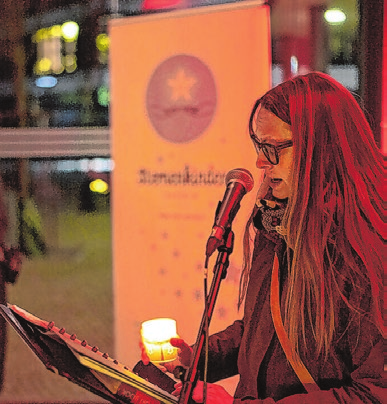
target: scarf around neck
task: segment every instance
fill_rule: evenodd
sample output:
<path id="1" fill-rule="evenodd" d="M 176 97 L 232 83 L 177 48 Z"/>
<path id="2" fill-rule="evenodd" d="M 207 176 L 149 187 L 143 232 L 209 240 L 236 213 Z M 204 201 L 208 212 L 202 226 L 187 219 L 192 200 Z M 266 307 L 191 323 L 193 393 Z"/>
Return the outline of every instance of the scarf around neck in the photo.
<path id="1" fill-rule="evenodd" d="M 256 203 L 257 211 L 253 219 L 254 226 L 259 230 L 264 230 L 268 238 L 272 239 L 274 242 L 278 242 L 280 239 L 284 239 L 285 233 L 286 235 L 285 229 L 282 225 L 282 221 L 287 204 L 287 199 L 279 199 L 274 197 L 270 189 L 263 199 L 258 199 Z"/>

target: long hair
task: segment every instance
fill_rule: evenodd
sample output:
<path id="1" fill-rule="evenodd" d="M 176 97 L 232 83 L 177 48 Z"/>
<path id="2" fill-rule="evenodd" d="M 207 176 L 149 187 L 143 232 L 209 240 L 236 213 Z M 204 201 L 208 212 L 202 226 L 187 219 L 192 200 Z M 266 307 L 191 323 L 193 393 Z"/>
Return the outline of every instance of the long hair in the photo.
<path id="1" fill-rule="evenodd" d="M 360 107 L 349 91 L 329 76 L 322 73 L 310 73 L 285 82 L 273 88 L 255 103 L 250 120 L 250 127 L 253 123 L 259 106 L 269 110 L 291 126 L 294 145 L 294 159 L 292 173 L 292 187 L 283 221 L 286 231 L 287 246 L 293 250 L 293 258 L 289 270 L 289 286 L 286 298 L 284 324 L 292 345 L 299 352 L 299 338 L 305 340 L 305 323 L 310 322 L 316 343 L 317 354 L 328 353 L 332 342 L 337 319 L 335 317 L 335 296 L 339 294 L 351 313 L 359 313 L 361 307 L 354 307 L 339 286 L 343 280 L 359 293 L 370 295 L 372 317 L 379 328 L 383 333 L 383 324 L 381 303 L 383 271 L 383 208 L 382 204 L 383 158 L 375 143 L 372 131 Z M 246 227 L 244 268 L 242 273 L 239 303 L 243 301 L 250 270 L 249 227 L 251 223 L 251 218 Z M 341 272 L 343 264 L 347 270 Z"/>

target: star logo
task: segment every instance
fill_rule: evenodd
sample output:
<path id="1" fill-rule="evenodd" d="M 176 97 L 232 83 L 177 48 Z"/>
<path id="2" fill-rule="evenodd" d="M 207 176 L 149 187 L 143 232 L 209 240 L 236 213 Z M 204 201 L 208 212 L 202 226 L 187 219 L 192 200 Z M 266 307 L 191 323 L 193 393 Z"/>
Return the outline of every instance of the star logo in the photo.
<path id="1" fill-rule="evenodd" d="M 171 98 L 173 101 L 177 101 L 182 98 L 186 101 L 192 101 L 191 92 L 192 88 L 195 84 L 197 80 L 193 77 L 187 76 L 184 69 L 180 68 L 177 73 L 175 77 L 167 81 L 172 91 L 172 95 Z"/>
<path id="2" fill-rule="evenodd" d="M 214 118 L 217 104 L 217 91 L 214 78 L 211 71 L 199 58 L 189 55 L 181 54 L 170 57 L 158 65 L 149 79 L 146 96 L 146 102 L 147 114 L 151 123 L 157 134 L 166 140 L 173 143 L 185 143 L 190 142 L 200 137 L 209 126 Z"/>

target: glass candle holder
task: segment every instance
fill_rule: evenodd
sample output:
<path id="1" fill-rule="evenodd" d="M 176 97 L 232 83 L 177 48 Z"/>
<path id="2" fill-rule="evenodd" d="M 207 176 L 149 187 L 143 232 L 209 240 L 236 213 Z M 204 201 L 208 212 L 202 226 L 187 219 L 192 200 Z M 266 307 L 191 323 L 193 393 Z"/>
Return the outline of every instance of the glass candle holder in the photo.
<path id="1" fill-rule="evenodd" d="M 177 348 L 173 347 L 168 341 L 172 338 L 178 337 L 176 327 L 176 321 L 169 318 L 159 318 L 142 322 L 141 333 L 143 343 L 148 356 L 151 362 L 158 363 L 169 362 L 175 360 L 177 357 Z"/>

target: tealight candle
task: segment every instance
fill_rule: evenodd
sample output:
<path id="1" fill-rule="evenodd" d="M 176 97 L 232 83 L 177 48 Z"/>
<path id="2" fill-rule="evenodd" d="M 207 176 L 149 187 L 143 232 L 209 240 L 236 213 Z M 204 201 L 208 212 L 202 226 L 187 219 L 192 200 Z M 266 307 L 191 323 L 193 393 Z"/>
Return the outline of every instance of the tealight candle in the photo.
<path id="1" fill-rule="evenodd" d="M 144 346 L 148 356 L 151 362 L 160 363 L 174 361 L 177 357 L 177 348 L 173 347 L 169 342 L 170 338 L 178 337 L 176 327 L 176 321 L 169 318 L 159 318 L 157 319 L 149 320 L 142 323 L 141 333 Z"/>

